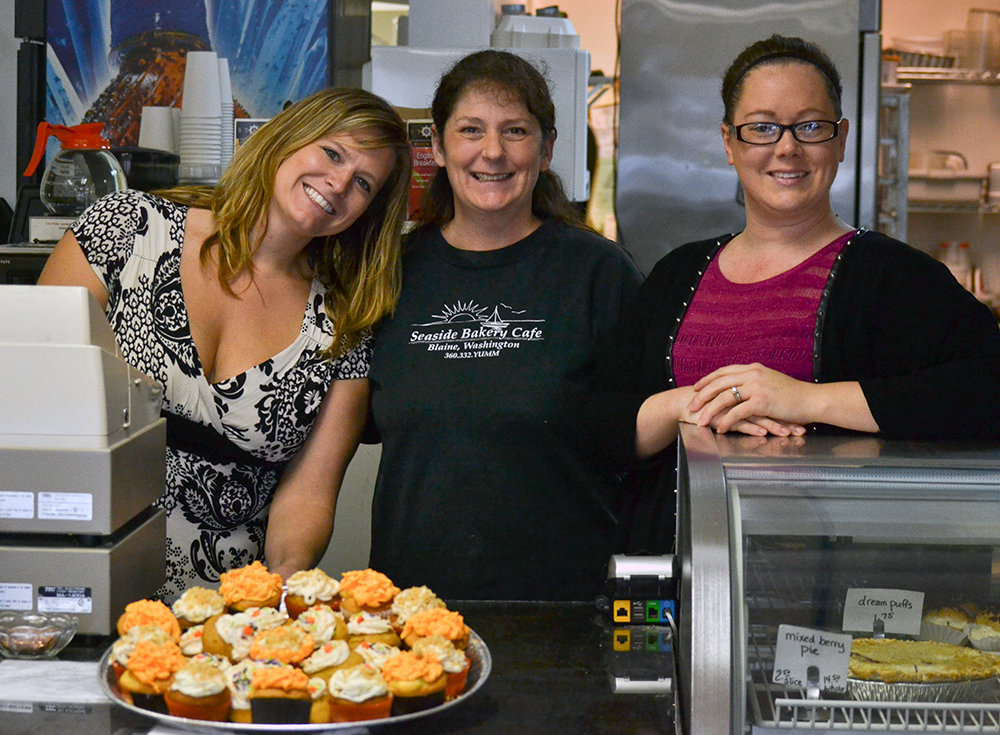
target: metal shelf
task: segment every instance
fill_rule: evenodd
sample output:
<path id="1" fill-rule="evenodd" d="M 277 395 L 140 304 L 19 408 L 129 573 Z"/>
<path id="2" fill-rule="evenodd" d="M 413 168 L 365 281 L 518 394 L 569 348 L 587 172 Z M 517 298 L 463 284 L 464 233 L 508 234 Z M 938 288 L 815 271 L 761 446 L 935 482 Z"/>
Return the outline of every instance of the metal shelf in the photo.
<path id="1" fill-rule="evenodd" d="M 959 68 L 915 67 L 900 67 L 897 71 L 897 80 L 901 82 L 914 83 L 930 82 L 935 83 L 950 83 L 1000 85 L 1000 73 L 996 70 L 967 69 Z"/>

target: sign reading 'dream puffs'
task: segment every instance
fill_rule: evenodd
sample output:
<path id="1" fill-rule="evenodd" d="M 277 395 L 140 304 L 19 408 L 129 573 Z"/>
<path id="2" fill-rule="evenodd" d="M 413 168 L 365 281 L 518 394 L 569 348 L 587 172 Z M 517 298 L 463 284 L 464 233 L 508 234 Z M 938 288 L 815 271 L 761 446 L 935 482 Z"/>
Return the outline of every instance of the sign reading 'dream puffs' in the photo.
<path id="1" fill-rule="evenodd" d="M 914 635 L 920 633 L 924 593 L 916 591 L 875 588 L 850 588 L 846 591 L 842 629 L 846 631 L 873 632 L 880 628 L 886 634 Z"/>

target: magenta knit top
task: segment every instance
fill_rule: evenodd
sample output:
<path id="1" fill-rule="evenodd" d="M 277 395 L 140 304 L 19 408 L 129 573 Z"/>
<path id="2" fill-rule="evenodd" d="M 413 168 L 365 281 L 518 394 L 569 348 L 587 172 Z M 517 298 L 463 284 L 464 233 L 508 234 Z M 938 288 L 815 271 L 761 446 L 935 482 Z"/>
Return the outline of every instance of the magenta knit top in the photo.
<path id="1" fill-rule="evenodd" d="M 762 281 L 751 283 L 734 283 L 725 278 L 718 267 L 718 257 L 713 258 L 695 292 L 677 333 L 672 355 L 676 386 L 690 385 L 719 367 L 757 362 L 797 379 L 811 382 L 813 378 L 813 336 L 820 299 L 836 257 L 856 231 L 850 231 L 787 271 Z"/>

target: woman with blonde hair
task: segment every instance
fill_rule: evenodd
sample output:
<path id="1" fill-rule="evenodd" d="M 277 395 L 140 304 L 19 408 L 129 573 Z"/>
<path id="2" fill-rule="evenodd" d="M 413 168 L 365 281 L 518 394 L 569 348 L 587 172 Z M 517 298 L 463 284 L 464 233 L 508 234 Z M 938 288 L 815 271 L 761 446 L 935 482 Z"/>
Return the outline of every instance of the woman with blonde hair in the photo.
<path id="1" fill-rule="evenodd" d="M 382 99 L 363 90 L 330 88 L 288 107 L 248 139 L 214 187 L 178 187 L 156 195 L 128 190 L 104 197 L 83 213 L 57 245 L 38 282 L 86 286 L 105 309 L 126 360 L 163 386 L 162 414 L 167 418 L 166 491 L 158 503 L 167 513 L 167 582 L 156 594 L 169 601 L 190 585 L 216 583 L 220 573 L 259 558 L 283 576 L 318 563 L 331 536 L 337 493 L 362 431 L 367 407 L 371 328 L 393 309 L 400 289 L 399 236 L 405 213 L 410 164 L 405 128 L 397 113 Z"/>

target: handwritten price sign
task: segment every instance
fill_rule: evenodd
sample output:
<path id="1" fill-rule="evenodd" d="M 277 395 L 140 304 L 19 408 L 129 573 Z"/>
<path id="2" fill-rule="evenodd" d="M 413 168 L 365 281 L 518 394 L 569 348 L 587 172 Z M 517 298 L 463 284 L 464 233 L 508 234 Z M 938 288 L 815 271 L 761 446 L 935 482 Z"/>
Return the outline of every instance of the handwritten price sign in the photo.
<path id="1" fill-rule="evenodd" d="M 788 687 L 805 688 L 812 685 L 824 691 L 843 691 L 846 687 L 852 636 L 848 634 L 838 634 L 790 625 L 779 625 L 776 644 L 775 663 L 772 679 L 774 683 Z"/>
<path id="2" fill-rule="evenodd" d="M 850 588 L 846 592 L 843 623 L 843 631 L 873 632 L 880 628 L 887 634 L 911 635 L 920 633 L 924 593 L 915 591 L 875 588 Z"/>

